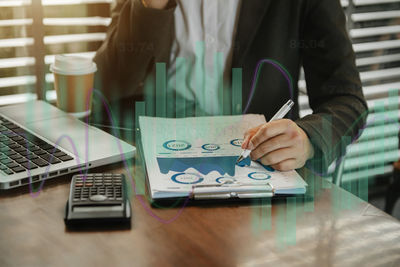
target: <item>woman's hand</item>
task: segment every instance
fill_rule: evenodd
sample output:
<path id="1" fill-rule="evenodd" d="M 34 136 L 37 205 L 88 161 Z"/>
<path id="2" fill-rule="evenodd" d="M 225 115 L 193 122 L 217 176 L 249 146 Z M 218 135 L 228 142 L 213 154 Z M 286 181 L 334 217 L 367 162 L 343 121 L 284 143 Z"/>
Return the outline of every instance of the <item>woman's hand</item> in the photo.
<path id="1" fill-rule="evenodd" d="M 288 171 L 303 167 L 307 160 L 313 157 L 314 153 L 313 147 L 306 133 L 294 122 L 288 119 L 282 119 L 266 123 L 251 129 L 246 132 L 244 141 L 242 145 L 242 149 L 248 149 L 252 150 L 250 155 L 253 160 L 260 160 L 262 164 L 271 166 L 273 168 L 280 171 Z"/>
<path id="2" fill-rule="evenodd" d="M 148 8 L 160 9 L 164 9 L 167 5 L 169 0 L 142 0 L 143 5 Z"/>

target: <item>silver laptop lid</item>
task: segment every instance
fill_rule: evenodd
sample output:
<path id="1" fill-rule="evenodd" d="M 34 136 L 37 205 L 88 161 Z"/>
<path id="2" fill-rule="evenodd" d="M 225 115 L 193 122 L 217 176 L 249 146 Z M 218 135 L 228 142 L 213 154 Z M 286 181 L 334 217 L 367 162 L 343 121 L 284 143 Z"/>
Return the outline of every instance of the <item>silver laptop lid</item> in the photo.
<path id="1" fill-rule="evenodd" d="M 0 113 L 10 118 L 38 135 L 38 136 L 57 144 L 73 154 L 77 153 L 79 158 L 90 161 L 104 160 L 104 164 L 108 163 L 107 159 L 116 157 L 123 161 L 124 155 L 131 157 L 135 150 L 134 147 L 119 139 L 95 127 L 88 125 L 53 106 L 43 101 L 31 101 L 21 104 L 3 107 L 0 108 Z"/>
<path id="2" fill-rule="evenodd" d="M 26 103 L 2 107 L 0 109 L 0 114 L 10 119 L 38 136 L 53 145 L 57 145 L 71 154 L 77 156 L 74 164 L 78 166 L 85 164 L 90 163 L 90 167 L 94 167 L 117 162 L 133 157 L 136 148 L 127 143 L 97 128 L 90 126 L 45 102 L 41 101 L 31 101 Z M 21 175 L 17 175 L 19 179 Z"/>

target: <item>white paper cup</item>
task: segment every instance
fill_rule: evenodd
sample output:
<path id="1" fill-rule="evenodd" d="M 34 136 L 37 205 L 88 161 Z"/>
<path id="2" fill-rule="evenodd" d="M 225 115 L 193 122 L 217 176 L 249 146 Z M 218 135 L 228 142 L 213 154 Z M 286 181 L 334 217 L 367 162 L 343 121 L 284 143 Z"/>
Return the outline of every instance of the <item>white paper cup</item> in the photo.
<path id="1" fill-rule="evenodd" d="M 94 74 L 97 70 L 97 66 L 91 59 L 83 57 L 62 55 L 55 55 L 55 62 L 50 66 L 50 70 L 54 75 L 54 85 L 57 96 L 57 106 L 62 110 L 76 117 L 81 118 L 89 115 L 91 107 L 93 83 L 94 83 Z"/>

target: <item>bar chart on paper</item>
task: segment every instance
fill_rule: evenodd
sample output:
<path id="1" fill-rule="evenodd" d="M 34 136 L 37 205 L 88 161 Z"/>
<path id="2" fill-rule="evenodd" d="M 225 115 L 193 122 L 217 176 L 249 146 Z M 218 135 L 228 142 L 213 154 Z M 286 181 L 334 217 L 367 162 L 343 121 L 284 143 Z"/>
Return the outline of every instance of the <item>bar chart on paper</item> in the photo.
<path id="1" fill-rule="evenodd" d="M 197 117 L 177 119 L 167 118 L 143 117 L 139 118 L 142 146 L 148 175 L 151 194 L 153 199 L 173 197 L 183 197 L 188 195 L 192 189 L 193 185 L 206 184 L 220 184 L 224 182 L 234 182 L 258 184 L 268 182 L 274 185 L 275 190 L 281 189 L 286 194 L 305 193 L 305 183 L 295 171 L 289 172 L 279 172 L 267 166 L 249 160 L 247 165 L 239 166 L 235 164 L 238 156 L 241 152 L 241 145 L 243 141 L 243 136 L 246 130 L 266 122 L 263 115 L 245 115 L 238 116 Z"/>

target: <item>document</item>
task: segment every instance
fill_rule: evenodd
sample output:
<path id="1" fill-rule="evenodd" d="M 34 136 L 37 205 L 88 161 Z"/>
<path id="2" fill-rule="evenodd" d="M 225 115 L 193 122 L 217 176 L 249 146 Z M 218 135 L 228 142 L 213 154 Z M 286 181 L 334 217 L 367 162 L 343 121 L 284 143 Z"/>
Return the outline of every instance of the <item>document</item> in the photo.
<path id="1" fill-rule="evenodd" d="M 235 164 L 238 157 L 242 151 L 241 146 L 244 134 L 247 130 L 266 122 L 264 115 L 249 115 L 180 118 L 179 119 L 150 117 L 140 116 L 139 121 L 142 145 L 148 178 L 150 192 L 153 199 L 171 198 L 188 196 L 193 191 L 193 186 L 213 184 L 232 183 L 240 183 L 250 185 L 270 183 L 274 189 L 276 194 L 304 194 L 306 189 L 306 184 L 296 171 L 284 172 L 279 172 L 268 166 L 264 166 L 258 162 L 250 161 L 248 165 L 242 167 Z"/>

